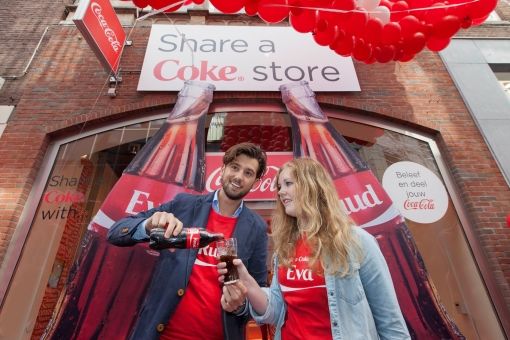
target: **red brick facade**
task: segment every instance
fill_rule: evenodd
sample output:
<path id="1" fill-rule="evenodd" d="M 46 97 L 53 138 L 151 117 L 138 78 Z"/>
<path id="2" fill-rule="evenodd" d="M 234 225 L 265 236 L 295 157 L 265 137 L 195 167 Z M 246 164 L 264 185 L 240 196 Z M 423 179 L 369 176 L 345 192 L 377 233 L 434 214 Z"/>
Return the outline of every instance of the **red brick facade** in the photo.
<path id="1" fill-rule="evenodd" d="M 123 81 L 117 87 L 117 95 L 114 99 L 107 96 L 107 75 L 81 35 L 74 25 L 58 25 L 67 10 L 61 2 L 49 1 L 9 1 L 4 1 L 0 14 L 0 34 L 3 38 L 0 54 L 0 76 L 7 79 L 0 91 L 0 105 L 16 105 L 0 141 L 0 264 L 5 260 L 6 252 L 14 233 L 49 144 L 57 136 L 69 136 L 81 131 L 124 118 L 133 118 L 156 107 L 167 106 L 175 101 L 175 95 L 166 93 L 137 92 L 136 88 L 150 30 L 143 22 L 134 29 L 126 28 L 134 45 L 126 48 L 121 63 Z M 366 65 L 354 63 L 362 91 L 350 93 L 318 94 L 320 103 L 366 111 L 372 115 L 436 135 L 440 150 L 453 177 L 469 220 L 478 238 L 507 307 L 510 308 L 510 229 L 506 224 L 506 217 L 510 212 L 510 190 L 489 150 L 440 58 L 437 54 L 425 51 L 411 62 Z M 215 101 L 243 101 L 247 98 L 258 101 L 280 101 L 280 93 L 260 93 L 244 92 L 236 93 L 216 92 Z M 510 24 L 483 25 L 460 33 L 461 36 L 508 37 L 510 33 Z M 209 24 L 226 24 L 228 17 L 205 17 L 173 14 L 170 18 L 179 23 L 202 20 Z M 34 329 L 34 335 L 40 336 L 59 295 L 55 294 L 52 301 L 45 300 L 41 308 L 41 326 Z M 26 76 L 22 73 L 47 26 L 48 30 Z M 262 24 L 255 18 L 238 17 L 233 24 Z M 509 21 L 509 4 L 501 3 L 498 13 Z M 76 237 L 68 237 L 69 242 L 76 243 Z M 18 74 L 17 80 L 5 77 Z"/>

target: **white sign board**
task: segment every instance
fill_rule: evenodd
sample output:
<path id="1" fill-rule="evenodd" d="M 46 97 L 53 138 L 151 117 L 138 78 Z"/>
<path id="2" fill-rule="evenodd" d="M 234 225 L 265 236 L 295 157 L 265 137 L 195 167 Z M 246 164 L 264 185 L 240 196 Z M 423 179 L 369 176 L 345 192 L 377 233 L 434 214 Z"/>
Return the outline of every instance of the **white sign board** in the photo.
<path id="1" fill-rule="evenodd" d="M 417 163 L 406 161 L 402 161 L 393 164 L 387 168 L 383 176 L 382 183 L 384 188 L 404 217 L 415 222 L 427 224 L 435 222 L 442 218 L 446 212 L 448 207 L 448 196 L 445 187 L 439 178 L 429 169 Z"/>
<path id="2" fill-rule="evenodd" d="M 301 34 L 288 27 L 248 26 L 165 25 L 153 24 L 138 85 L 138 91 L 179 91 L 183 85 L 183 81 L 188 79 L 208 82 L 216 85 L 216 91 L 278 91 L 280 85 L 304 80 L 308 81 L 313 91 L 361 91 L 351 58 L 339 56 L 327 47 L 317 45 L 310 34 Z"/>

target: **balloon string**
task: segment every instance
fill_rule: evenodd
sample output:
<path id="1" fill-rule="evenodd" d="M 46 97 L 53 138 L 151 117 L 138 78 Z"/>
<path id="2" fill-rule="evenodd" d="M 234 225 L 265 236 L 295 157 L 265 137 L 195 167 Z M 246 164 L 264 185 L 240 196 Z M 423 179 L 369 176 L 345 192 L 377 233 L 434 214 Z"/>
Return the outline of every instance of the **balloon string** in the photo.
<path id="1" fill-rule="evenodd" d="M 158 14 L 174 7 L 180 6 L 184 4 L 188 3 L 188 0 L 181 0 L 183 1 L 176 2 L 161 8 L 157 10 L 152 11 L 136 19 L 136 21 L 140 21 L 145 19 L 151 16 Z"/>
<path id="2" fill-rule="evenodd" d="M 315 10 L 327 12 L 340 13 L 367 13 L 371 14 L 379 13 L 381 12 L 376 11 L 356 10 L 358 9 L 350 10 L 344 10 L 318 7 L 300 6 L 284 4 L 264 4 L 263 7 L 277 7 L 292 8 L 310 10 Z M 390 13 L 401 13 L 417 11 L 425 11 L 437 9 L 449 8 L 462 6 L 473 3 L 481 1 L 482 0 L 472 0 L 466 2 L 446 5 L 417 8 L 401 10 L 390 10 Z"/>

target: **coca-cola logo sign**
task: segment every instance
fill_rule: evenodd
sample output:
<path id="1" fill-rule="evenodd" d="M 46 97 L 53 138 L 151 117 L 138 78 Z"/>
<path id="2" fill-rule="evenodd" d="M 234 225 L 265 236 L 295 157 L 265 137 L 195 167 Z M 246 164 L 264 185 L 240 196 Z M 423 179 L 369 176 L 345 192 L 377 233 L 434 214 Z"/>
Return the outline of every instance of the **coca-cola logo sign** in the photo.
<path id="1" fill-rule="evenodd" d="M 276 152 L 274 153 L 267 153 L 267 171 L 261 180 L 256 182 L 250 192 L 245 198 L 247 200 L 275 200 L 277 191 L 277 180 L 276 178 L 278 170 L 284 163 L 294 158 L 291 152 Z M 205 190 L 208 192 L 213 192 L 221 187 L 221 176 L 223 153 L 206 153 L 206 175 Z"/>
<path id="2" fill-rule="evenodd" d="M 126 38 L 125 32 L 109 0 L 81 0 L 79 4 L 73 19 L 77 27 L 83 35 L 91 48 L 94 52 L 107 71 L 117 73 L 121 56 Z"/>
<path id="3" fill-rule="evenodd" d="M 103 30 L 105 36 L 110 44 L 111 48 L 116 52 L 120 51 L 121 44 L 117 38 L 115 31 L 111 28 L 109 26 L 108 22 L 105 17 L 102 13 L 102 7 L 96 1 L 91 4 L 92 13 L 93 12 L 100 26 Z"/>
<path id="4" fill-rule="evenodd" d="M 448 195 L 444 186 L 440 179 L 429 169 L 419 164 L 413 162 L 403 161 L 395 163 L 386 169 L 383 178 L 383 186 L 395 204 L 406 218 L 419 223 L 432 223 L 442 218 L 446 212 L 448 207 Z"/>

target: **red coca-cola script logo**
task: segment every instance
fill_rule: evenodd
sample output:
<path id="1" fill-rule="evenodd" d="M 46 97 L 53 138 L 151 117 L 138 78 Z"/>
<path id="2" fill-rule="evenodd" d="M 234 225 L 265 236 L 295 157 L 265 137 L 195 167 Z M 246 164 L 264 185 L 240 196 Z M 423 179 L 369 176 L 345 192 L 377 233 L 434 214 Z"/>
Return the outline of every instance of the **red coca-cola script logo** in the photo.
<path id="1" fill-rule="evenodd" d="M 121 45 L 118 39 L 114 30 L 110 28 L 108 22 L 102 13 L 102 7 L 98 3 L 94 2 L 91 5 L 91 9 L 94 15 L 97 19 L 100 26 L 103 30 L 104 34 L 106 37 L 112 48 L 115 52 L 119 52 Z"/>
<path id="2" fill-rule="evenodd" d="M 434 210 L 436 207 L 435 203 L 433 199 L 423 199 L 419 201 L 413 201 L 408 199 L 404 201 L 404 209 L 407 210 Z"/>
<path id="3" fill-rule="evenodd" d="M 292 152 L 285 153 L 267 153 L 267 171 L 261 180 L 256 182 L 250 192 L 245 198 L 247 200 L 275 200 L 276 198 L 277 187 L 276 176 L 279 168 L 286 162 L 293 158 Z M 205 190 L 208 192 L 213 192 L 221 187 L 221 172 L 223 153 L 208 153 L 206 156 L 206 177 Z"/>
<path id="4" fill-rule="evenodd" d="M 186 239 L 186 248 L 190 248 L 194 249 L 199 248 L 200 238 L 199 228 L 190 228 L 187 230 Z"/>

